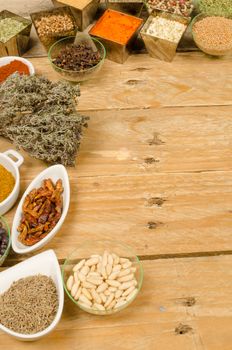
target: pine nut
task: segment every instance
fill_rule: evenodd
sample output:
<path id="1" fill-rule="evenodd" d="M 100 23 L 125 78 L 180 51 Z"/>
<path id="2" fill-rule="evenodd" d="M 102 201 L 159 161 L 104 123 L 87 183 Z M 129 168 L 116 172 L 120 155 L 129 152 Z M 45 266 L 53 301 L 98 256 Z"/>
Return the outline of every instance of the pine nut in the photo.
<path id="1" fill-rule="evenodd" d="M 134 274 L 129 274 L 120 278 L 118 278 L 118 281 L 121 282 L 126 282 L 134 279 Z"/>
<path id="2" fill-rule="evenodd" d="M 121 270 L 122 266 L 119 264 L 118 264 L 114 266 L 112 272 L 118 272 Z"/>
<path id="3" fill-rule="evenodd" d="M 106 282 L 109 286 L 116 287 L 120 287 L 121 286 L 120 282 L 119 282 L 115 280 L 111 280 L 107 279 Z"/>
<path id="4" fill-rule="evenodd" d="M 125 297 L 129 295 L 135 288 L 135 286 L 132 286 L 130 287 L 126 290 L 123 292 L 122 296 L 126 296 Z"/>
<path id="5" fill-rule="evenodd" d="M 102 303 L 105 303 L 107 299 L 107 297 L 102 293 L 100 293 L 100 298 L 101 296 Z"/>
<path id="6" fill-rule="evenodd" d="M 116 279 L 119 273 L 120 272 L 113 272 L 109 275 L 108 279 L 111 280 L 112 280 Z"/>
<path id="7" fill-rule="evenodd" d="M 86 280 L 86 276 L 84 275 L 80 272 L 78 272 L 78 277 L 81 282 L 84 282 Z"/>
<path id="8" fill-rule="evenodd" d="M 114 298 L 114 294 L 110 294 L 108 298 L 107 299 L 106 303 L 104 305 L 105 308 L 107 308 L 113 300 Z"/>
<path id="9" fill-rule="evenodd" d="M 115 287 L 110 287 L 107 289 L 111 292 L 116 292 L 117 290 L 117 288 Z"/>
<path id="10" fill-rule="evenodd" d="M 114 265 L 118 265 L 120 260 L 120 259 L 116 254 L 112 253 L 111 255 L 112 255 L 114 261 Z"/>
<path id="11" fill-rule="evenodd" d="M 90 269 L 88 266 L 85 266 L 80 270 L 80 274 L 81 273 L 85 276 L 89 273 Z"/>
<path id="12" fill-rule="evenodd" d="M 120 258 L 120 263 L 123 264 L 129 262 L 129 259 L 127 258 Z"/>
<path id="13" fill-rule="evenodd" d="M 103 305 L 96 303 L 95 304 L 94 302 L 93 307 L 100 311 L 105 311 L 105 307 Z"/>
<path id="14" fill-rule="evenodd" d="M 80 281 L 79 280 L 77 272 L 74 272 L 74 281 L 76 282 Z"/>
<path id="15" fill-rule="evenodd" d="M 111 273 L 112 271 L 112 265 L 108 264 L 106 266 L 106 273 L 108 277 Z"/>
<path id="16" fill-rule="evenodd" d="M 73 298 L 76 294 L 79 286 L 76 282 L 72 287 L 71 291 L 71 295 Z"/>
<path id="17" fill-rule="evenodd" d="M 128 281 L 130 282 L 125 282 L 120 285 L 119 288 L 121 290 L 125 290 L 134 285 L 134 281 Z"/>
<path id="18" fill-rule="evenodd" d="M 81 287 L 80 287 L 77 292 L 75 296 L 74 297 L 75 300 L 78 300 L 80 296 L 82 289 Z"/>
<path id="19" fill-rule="evenodd" d="M 122 265 L 123 268 L 126 269 L 132 266 L 132 262 L 131 261 L 127 261 L 129 262 L 126 262 L 123 264 Z"/>
<path id="20" fill-rule="evenodd" d="M 89 291 L 85 288 L 82 288 L 82 294 L 86 296 L 89 300 L 92 300 L 92 296 Z"/>
<path id="21" fill-rule="evenodd" d="M 105 250 L 102 258 L 102 266 L 106 267 L 108 259 L 108 252 L 106 251 Z"/>
<path id="22" fill-rule="evenodd" d="M 75 272 L 81 269 L 85 262 L 85 259 L 82 259 L 80 262 L 73 267 L 73 271 Z"/>
<path id="23" fill-rule="evenodd" d="M 85 295 L 81 294 L 79 298 L 79 301 L 85 303 L 83 304 L 87 304 L 89 306 L 93 305 L 92 304 L 92 303 Z"/>
<path id="24" fill-rule="evenodd" d="M 72 288 L 74 282 L 74 278 L 73 275 L 70 275 L 67 281 L 66 285 L 68 290 L 70 291 Z"/>
<path id="25" fill-rule="evenodd" d="M 110 253 L 108 256 L 108 263 L 109 265 L 113 265 L 114 261 L 112 256 Z"/>
<path id="26" fill-rule="evenodd" d="M 95 272 L 96 268 L 96 265 L 92 265 L 90 269 L 91 272 Z"/>
<path id="27" fill-rule="evenodd" d="M 104 278 L 107 278 L 107 275 L 105 266 L 102 265 L 101 269 L 101 273 Z"/>
<path id="28" fill-rule="evenodd" d="M 94 265 L 98 264 L 99 260 L 99 258 L 98 257 L 94 257 L 92 258 L 87 260 L 85 264 L 85 265 L 90 267 Z"/>
<path id="29" fill-rule="evenodd" d="M 113 309 L 116 304 L 116 300 L 114 299 L 109 305 L 107 308 L 107 310 L 109 310 Z"/>
<path id="30" fill-rule="evenodd" d="M 104 293 L 107 297 L 108 296 L 111 294 L 109 290 L 108 289 L 104 291 Z"/>
<path id="31" fill-rule="evenodd" d="M 101 278 L 93 277 L 89 276 L 91 277 L 87 277 L 87 281 L 93 284 L 98 286 L 102 284 L 103 280 Z"/>
<path id="32" fill-rule="evenodd" d="M 119 276 L 118 274 L 118 278 L 122 277 L 130 273 L 130 269 L 128 267 L 128 269 L 120 271 Z"/>
<path id="33" fill-rule="evenodd" d="M 127 302 L 128 301 L 134 297 L 137 293 L 138 289 L 136 287 L 126 298 Z"/>
<path id="34" fill-rule="evenodd" d="M 96 293 L 100 293 L 103 292 L 108 288 L 108 284 L 107 283 L 103 283 L 100 285 L 99 286 L 96 291 L 98 292 Z"/>
<path id="35" fill-rule="evenodd" d="M 115 299 L 121 298 L 119 297 L 122 295 L 123 291 L 121 290 L 117 290 L 115 294 Z"/>
<path id="36" fill-rule="evenodd" d="M 123 306 L 126 302 L 127 301 L 119 301 L 121 302 L 117 302 L 114 308 L 115 308 L 115 309 Z"/>
<path id="37" fill-rule="evenodd" d="M 88 289 L 96 288 L 96 285 L 93 284 L 87 281 L 84 281 L 82 284 L 82 286 Z"/>
<path id="38" fill-rule="evenodd" d="M 92 288 L 91 293 L 94 300 L 95 301 L 99 304 L 101 304 L 102 301 L 99 295 L 94 288 L 93 290 Z"/>

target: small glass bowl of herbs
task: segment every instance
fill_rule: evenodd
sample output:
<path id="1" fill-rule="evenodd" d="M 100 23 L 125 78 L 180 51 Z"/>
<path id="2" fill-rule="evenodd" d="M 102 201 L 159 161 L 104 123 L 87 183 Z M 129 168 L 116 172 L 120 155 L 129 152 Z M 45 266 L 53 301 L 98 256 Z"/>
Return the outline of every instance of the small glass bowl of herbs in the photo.
<path id="1" fill-rule="evenodd" d="M 48 57 L 50 61 L 52 68 L 63 78 L 70 81 L 75 82 L 79 82 L 87 80 L 94 77 L 101 68 L 104 62 L 106 54 L 105 48 L 101 42 L 94 38 L 92 38 L 97 49 L 95 53 L 92 48 L 88 46 L 88 44 L 83 43 L 76 45 L 74 44 L 75 36 L 71 36 L 62 39 L 53 44 L 50 49 L 48 53 Z"/>
<path id="2" fill-rule="evenodd" d="M 3 264 L 7 256 L 8 256 L 11 244 L 10 231 L 9 225 L 8 224 L 6 220 L 3 216 L 0 216 L 0 266 Z"/>

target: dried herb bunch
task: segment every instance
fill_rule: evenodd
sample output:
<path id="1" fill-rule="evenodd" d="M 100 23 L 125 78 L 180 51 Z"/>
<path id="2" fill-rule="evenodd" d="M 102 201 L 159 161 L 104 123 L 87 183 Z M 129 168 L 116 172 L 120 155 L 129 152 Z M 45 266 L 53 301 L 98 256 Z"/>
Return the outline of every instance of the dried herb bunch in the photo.
<path id="1" fill-rule="evenodd" d="M 5 137 L 12 141 L 16 146 L 21 147 L 32 156 L 50 163 L 61 163 L 67 166 L 74 166 L 77 152 L 79 148 L 83 127 L 87 127 L 87 120 L 90 118 L 77 114 L 76 107 L 80 93 L 78 85 L 73 86 L 64 82 L 60 82 L 54 83 L 43 77 L 33 76 L 21 76 L 14 74 L 7 79 L 0 87 L 0 135 Z"/>

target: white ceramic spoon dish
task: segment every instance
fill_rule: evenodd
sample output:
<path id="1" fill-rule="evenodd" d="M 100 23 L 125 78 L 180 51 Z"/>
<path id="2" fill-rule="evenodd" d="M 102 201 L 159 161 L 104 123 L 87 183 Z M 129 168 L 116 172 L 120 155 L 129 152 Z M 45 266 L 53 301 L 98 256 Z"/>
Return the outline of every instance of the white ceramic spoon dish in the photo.
<path id="1" fill-rule="evenodd" d="M 64 301 L 64 293 L 61 274 L 59 264 L 56 256 L 53 250 L 48 250 L 28 259 L 0 273 L 0 294 L 4 293 L 10 287 L 13 282 L 25 277 L 32 276 L 39 274 L 45 275 L 51 277 L 55 284 L 57 289 L 58 297 L 58 308 L 57 313 L 53 321 L 47 328 L 40 332 L 33 334 L 23 334 L 15 332 L 0 324 L 0 329 L 6 333 L 20 340 L 27 341 L 33 341 L 38 339 L 46 335 L 52 331 L 58 323 L 61 317 L 63 309 Z"/>
<path id="2" fill-rule="evenodd" d="M 66 170 L 63 165 L 55 165 L 50 167 L 49 167 L 40 173 L 31 183 L 26 190 L 21 199 L 18 206 L 13 220 L 12 231 L 11 233 L 12 237 L 12 248 L 16 253 L 21 254 L 25 254 L 30 253 L 39 249 L 46 245 L 55 235 L 61 227 L 64 221 L 68 211 L 70 200 L 70 188 L 68 175 Z M 39 188 L 42 184 L 43 179 L 51 178 L 54 183 L 59 179 L 62 179 L 63 186 L 64 190 L 62 195 L 63 197 L 63 207 L 62 214 L 59 220 L 55 226 L 49 234 L 44 238 L 42 240 L 31 246 L 27 246 L 21 243 L 18 239 L 19 232 L 17 230 L 21 220 L 22 214 L 22 206 L 26 196 L 31 190 L 35 188 Z"/>

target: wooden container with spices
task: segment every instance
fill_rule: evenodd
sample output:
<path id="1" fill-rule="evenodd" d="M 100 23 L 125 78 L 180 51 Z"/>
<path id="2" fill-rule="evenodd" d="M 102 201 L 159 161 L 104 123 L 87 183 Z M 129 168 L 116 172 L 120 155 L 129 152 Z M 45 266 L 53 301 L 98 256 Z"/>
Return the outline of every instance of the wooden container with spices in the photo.
<path id="1" fill-rule="evenodd" d="M 155 58 L 166 61 L 171 62 L 176 54 L 177 47 L 187 27 L 190 22 L 191 18 L 160 11 L 154 11 L 149 17 L 143 27 L 141 31 L 141 36 L 145 44 L 147 50 L 150 55 Z"/>
<path id="2" fill-rule="evenodd" d="M 36 30 L 38 36 L 41 42 L 47 51 L 48 51 L 52 44 L 53 44 L 60 39 L 66 37 L 75 35 L 78 29 L 78 27 L 75 18 L 72 13 L 69 7 L 60 7 L 58 8 L 53 8 L 52 10 L 42 11 L 30 14 L 33 23 Z"/>
<path id="3" fill-rule="evenodd" d="M 7 21 L 5 20 L 11 21 L 12 19 L 12 30 L 13 28 L 12 34 L 16 28 L 15 23 L 19 23 L 22 28 L 22 29 L 11 36 L 5 40 L 2 39 L 4 38 L 0 38 L 0 57 L 7 56 L 22 56 L 27 49 L 28 47 L 29 42 L 32 23 L 31 21 L 8 11 L 4 10 L 0 12 L 0 22 L 3 21 Z"/>
<path id="4" fill-rule="evenodd" d="M 81 32 L 85 29 L 94 21 L 96 14 L 100 1 L 101 0 L 77 0 L 79 1 L 73 0 L 62 0 L 58 1 L 56 0 L 52 0 L 54 5 L 54 6 L 59 7 L 66 5 L 66 6 L 70 6 L 70 8 L 76 21 L 78 27 Z"/>
<path id="5" fill-rule="evenodd" d="M 140 18 L 136 17 L 120 12 L 108 9 L 91 29 L 89 32 L 89 34 L 98 38 L 102 42 L 106 49 L 106 56 L 108 59 L 118 63 L 124 63 L 128 57 L 132 48 L 133 43 L 141 26 L 144 21 Z"/>
<path id="6" fill-rule="evenodd" d="M 142 9 L 143 11 L 144 4 L 142 0 L 106 0 L 106 7 L 110 9 L 111 9 L 125 13 L 135 16 L 141 17 Z"/>

